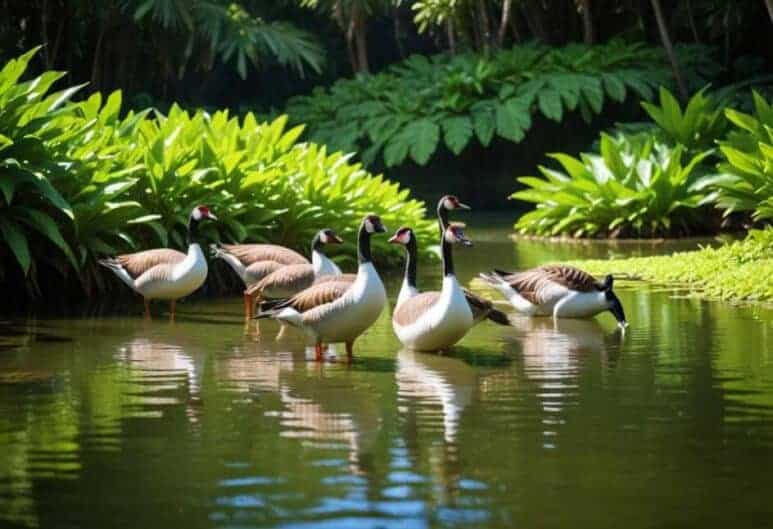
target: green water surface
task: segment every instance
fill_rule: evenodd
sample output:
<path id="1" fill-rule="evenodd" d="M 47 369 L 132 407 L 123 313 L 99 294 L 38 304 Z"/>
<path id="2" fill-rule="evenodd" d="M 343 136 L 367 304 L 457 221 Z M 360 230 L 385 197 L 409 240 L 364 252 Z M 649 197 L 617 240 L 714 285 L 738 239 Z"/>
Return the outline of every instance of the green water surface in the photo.
<path id="1" fill-rule="evenodd" d="M 511 328 L 482 323 L 454 350 L 442 356 L 401 351 L 386 313 L 357 343 L 354 364 L 311 362 L 302 336 L 292 333 L 277 343 L 275 323 L 263 323 L 261 339 L 243 323 L 241 298 L 185 301 L 173 324 L 160 311 L 152 322 L 143 321 L 141 303 L 118 306 L 104 314 L 75 317 L 31 317 L 0 320 L 0 527 L 85 528 L 515 528 L 756 528 L 773 526 L 773 315 L 770 310 L 687 299 L 656 287 L 631 283 L 618 291 L 632 326 L 622 336 L 608 313 L 589 321 L 516 320 Z M 476 272 L 493 267 L 515 268 L 575 257 L 664 251 L 649 247 L 607 248 L 510 241 L 508 226 L 479 230 L 486 217 L 472 217 L 468 231 L 477 246 L 457 252 L 459 275 L 466 284 Z M 422 289 L 440 285 L 436 264 L 420 269 Z M 398 273 L 385 277 L 391 300 L 397 295 Z"/>

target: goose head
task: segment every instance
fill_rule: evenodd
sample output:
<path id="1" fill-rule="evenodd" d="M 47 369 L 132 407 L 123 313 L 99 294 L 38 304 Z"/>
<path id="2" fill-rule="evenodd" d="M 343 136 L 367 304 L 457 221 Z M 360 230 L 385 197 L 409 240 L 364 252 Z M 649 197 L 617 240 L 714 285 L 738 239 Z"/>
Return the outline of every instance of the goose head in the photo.
<path id="1" fill-rule="evenodd" d="M 450 244 L 459 244 L 468 247 L 473 245 L 472 241 L 465 236 L 464 231 L 464 225 L 459 223 L 451 223 L 445 228 L 444 237 L 445 241 Z"/>
<path id="2" fill-rule="evenodd" d="M 383 224 L 380 217 L 374 214 L 370 214 L 365 217 L 362 222 L 363 227 L 366 232 L 370 234 L 379 233 L 385 233 L 387 230 Z"/>
<path id="3" fill-rule="evenodd" d="M 443 209 L 449 211 L 459 209 L 467 210 L 471 209 L 468 205 L 461 203 L 457 196 L 451 195 L 444 195 L 440 200 L 438 204 L 438 210 Z"/>
<path id="4" fill-rule="evenodd" d="M 607 275 L 603 283 L 601 288 L 604 293 L 608 309 L 615 317 L 620 327 L 624 328 L 628 326 L 623 307 L 619 299 L 613 291 L 613 287 L 614 279 L 612 275 Z"/>
<path id="5" fill-rule="evenodd" d="M 409 227 L 404 226 L 399 228 L 395 233 L 387 242 L 394 244 L 399 244 L 404 246 L 408 246 L 412 241 L 415 242 L 415 236 L 413 230 Z"/>
<path id="6" fill-rule="evenodd" d="M 341 244 L 345 241 L 332 229 L 328 228 L 324 228 L 319 231 L 314 238 L 313 246 L 315 249 L 318 245 L 333 244 Z"/>
<path id="7" fill-rule="evenodd" d="M 212 220 L 218 220 L 216 216 L 212 213 L 209 207 L 205 205 L 199 205 L 194 207 L 189 217 L 189 221 L 199 222 L 207 219 Z"/>

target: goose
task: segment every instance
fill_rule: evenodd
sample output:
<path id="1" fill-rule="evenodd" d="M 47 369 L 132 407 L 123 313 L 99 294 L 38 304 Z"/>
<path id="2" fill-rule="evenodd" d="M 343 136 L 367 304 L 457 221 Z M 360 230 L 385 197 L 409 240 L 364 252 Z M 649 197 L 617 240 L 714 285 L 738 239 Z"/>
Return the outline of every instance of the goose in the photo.
<path id="1" fill-rule="evenodd" d="M 246 287 L 249 287 L 271 273 L 287 265 L 298 264 L 309 264 L 308 259 L 296 251 L 279 245 L 269 244 L 211 244 L 212 256 L 224 260 L 240 278 Z M 251 314 L 253 299 L 244 293 L 245 314 Z"/>
<path id="2" fill-rule="evenodd" d="M 200 287 L 207 278 L 208 266 L 200 245 L 196 241 L 199 225 L 204 220 L 218 220 L 207 206 L 199 205 L 192 210 L 187 226 L 188 240 L 187 254 L 171 249 L 155 249 L 98 260 L 99 264 L 109 269 L 128 286 L 144 297 L 145 317 L 150 318 L 150 300 L 155 299 L 170 300 L 171 318 L 175 318 L 176 300 L 189 295 Z"/>
<path id="3" fill-rule="evenodd" d="M 328 278 L 343 276 L 340 268 L 323 253 L 322 249 L 325 244 L 341 244 L 345 242 L 331 228 L 325 228 L 316 233 L 312 241 L 311 248 L 312 262 L 282 265 L 255 282 L 245 290 L 245 315 L 246 319 L 252 319 L 255 304 L 263 298 L 286 298 L 293 295 L 310 286 L 317 280 L 322 281 Z M 353 274 L 346 277 L 353 278 Z"/>
<path id="4" fill-rule="evenodd" d="M 608 310 L 614 315 L 620 327 L 624 328 L 628 325 L 622 305 L 613 290 L 614 277 L 608 274 L 603 282 L 599 282 L 591 275 L 577 268 L 566 265 L 548 265 L 525 271 L 512 273 L 496 270 L 491 273 L 480 273 L 481 278 L 504 295 L 517 311 L 530 316 L 551 315 L 555 318 L 583 318 L 592 317 L 601 312 Z"/>
<path id="5" fill-rule="evenodd" d="M 464 236 L 462 228 L 454 223 L 441 229 L 441 240 L 443 264 L 443 280 L 441 292 L 425 292 L 408 297 L 396 309 L 393 315 L 393 328 L 398 338 L 403 345 L 414 350 L 431 351 L 446 349 L 453 345 L 466 335 L 473 324 L 473 314 L 467 299 L 456 278 L 453 263 L 452 244 L 471 246 L 472 242 Z"/>
<path id="6" fill-rule="evenodd" d="M 377 215 L 368 215 L 363 220 L 358 231 L 358 270 L 354 281 L 333 279 L 316 284 L 300 292 L 289 299 L 263 303 L 256 318 L 272 318 L 303 330 L 314 340 L 316 360 L 322 361 L 323 343 L 345 342 L 346 346 L 347 360 L 351 362 L 353 354 L 353 342 L 377 320 L 386 303 L 386 293 L 382 282 L 372 262 L 370 237 L 376 233 L 385 233 L 386 229 Z"/>
<path id="7" fill-rule="evenodd" d="M 407 300 L 420 294 L 416 284 L 417 273 L 417 245 L 415 234 L 411 228 L 405 226 L 398 229 L 389 240 L 390 243 L 404 245 L 406 252 L 406 261 L 404 277 L 395 307 L 395 311 Z M 507 315 L 494 307 L 492 301 L 477 295 L 467 289 L 461 288 L 473 314 L 474 325 L 487 319 L 501 325 L 509 325 L 509 319 Z M 436 297 L 440 295 L 439 291 L 434 293 Z"/>

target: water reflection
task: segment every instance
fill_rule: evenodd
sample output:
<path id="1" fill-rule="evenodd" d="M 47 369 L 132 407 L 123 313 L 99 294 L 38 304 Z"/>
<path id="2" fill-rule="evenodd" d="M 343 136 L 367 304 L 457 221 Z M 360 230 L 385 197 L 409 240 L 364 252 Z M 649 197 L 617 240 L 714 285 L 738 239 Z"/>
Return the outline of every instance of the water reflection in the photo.
<path id="1" fill-rule="evenodd" d="M 755 526 L 773 514 L 767 497 L 773 484 L 773 346 L 773 313 L 673 297 L 673 293 L 637 285 L 620 293 L 633 325 L 623 339 L 607 314 L 590 321 L 517 318 L 512 328 L 478 325 L 458 348 L 444 356 L 399 351 L 387 314 L 360 341 L 354 365 L 308 362 L 302 334 L 292 332 L 276 343 L 270 323 L 260 341 L 244 334 L 240 300 L 188 301 L 175 326 L 161 321 L 148 325 L 135 315 L 0 323 L 0 527 L 186 527 L 207 529 L 227 527 L 434 528 L 590 527 L 599 528 L 666 526 Z M 530 255 L 530 245 L 513 246 L 503 233 L 485 239 L 458 264 L 463 282 L 495 261 L 508 269 L 529 266 L 551 258 L 548 246 Z M 423 285 L 440 281 L 436 267 L 424 267 Z M 400 279 L 397 273 L 388 289 L 396 292 Z"/>

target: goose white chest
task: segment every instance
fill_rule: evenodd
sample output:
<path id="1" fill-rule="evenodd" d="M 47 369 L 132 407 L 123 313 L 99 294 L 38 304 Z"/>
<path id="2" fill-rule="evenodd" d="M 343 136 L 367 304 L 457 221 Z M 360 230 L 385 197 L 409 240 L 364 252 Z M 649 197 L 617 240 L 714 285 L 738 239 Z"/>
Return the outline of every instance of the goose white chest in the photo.
<path id="1" fill-rule="evenodd" d="M 465 336 L 473 324 L 473 316 L 466 299 L 454 275 L 444 276 L 441 294 L 436 303 L 416 320 L 408 325 L 393 324 L 396 335 L 402 344 L 413 349 L 431 351 L 449 348 Z"/>
<path id="2" fill-rule="evenodd" d="M 372 262 L 367 262 L 359 265 L 357 277 L 352 285 L 341 298 L 330 304 L 325 315 L 311 325 L 315 335 L 323 341 L 328 342 L 341 342 L 350 341 L 356 338 L 372 325 L 378 318 L 386 304 L 386 292 L 383 284 Z"/>

